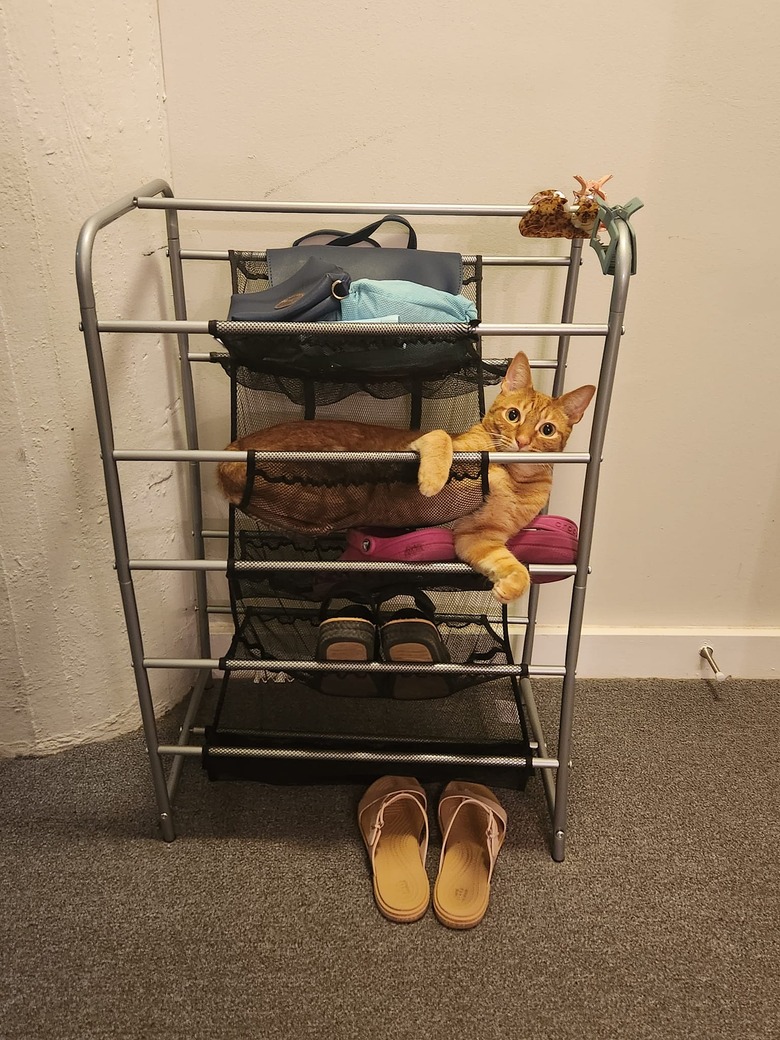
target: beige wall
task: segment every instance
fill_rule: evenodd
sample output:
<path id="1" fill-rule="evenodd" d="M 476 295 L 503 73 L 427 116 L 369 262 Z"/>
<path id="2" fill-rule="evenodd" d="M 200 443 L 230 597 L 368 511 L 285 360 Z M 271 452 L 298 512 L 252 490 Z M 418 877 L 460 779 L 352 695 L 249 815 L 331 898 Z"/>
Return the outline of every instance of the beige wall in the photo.
<path id="1" fill-rule="evenodd" d="M 768 5 L 662 1 L 632 6 L 609 0 L 591 9 L 575 3 L 527 4 L 507 1 L 472 6 L 449 2 L 355 5 L 336 18 L 332 9 L 310 1 L 287 6 L 234 3 L 228 19 L 207 3 L 161 6 L 172 160 L 178 194 L 208 197 L 523 203 L 541 186 L 571 187 L 573 173 L 614 174 L 609 197 L 621 203 L 638 194 L 647 206 L 634 218 L 639 238 L 639 274 L 631 288 L 625 339 L 607 445 L 586 621 L 595 627 L 653 631 L 691 629 L 690 669 L 698 670 L 698 634 L 765 630 L 777 652 L 780 573 L 777 533 L 780 420 L 773 394 L 780 381 L 780 354 L 773 342 L 778 310 L 773 237 L 746 201 L 755 193 L 768 205 L 778 166 L 779 13 Z M 508 252 L 547 247 L 522 241 L 509 221 L 484 227 L 478 249 Z M 605 286 L 601 274 L 585 272 L 580 318 L 602 320 Z M 551 592 L 545 620 L 558 624 L 566 618 L 564 586 Z M 434 222 L 424 225 L 427 242 L 453 246 L 453 233 Z M 576 350 L 588 356 L 593 345 L 579 342 Z M 225 233 L 208 239 L 224 247 Z"/>
<path id="2" fill-rule="evenodd" d="M 72 253 L 79 225 L 93 210 L 155 176 L 170 176 L 180 196 L 393 202 L 523 203 L 541 186 L 571 187 L 573 174 L 615 173 L 609 197 L 621 203 L 638 194 L 639 274 L 633 284 L 607 445 L 586 621 L 619 641 L 622 633 L 690 634 L 692 663 L 701 632 L 777 640 L 780 555 L 777 551 L 780 353 L 775 346 L 779 297 L 769 214 L 778 164 L 779 13 L 769 5 L 716 3 L 578 4 L 395 2 L 337 8 L 307 0 L 289 5 L 126 2 L 87 12 L 73 0 L 54 5 L 9 0 L 0 19 L 8 60 L 0 64 L 3 129 L 2 331 L 5 345 L 2 415 L 4 488 L 0 508 L 3 690 L 0 694 L 0 740 L 9 750 L 44 749 L 135 725 L 137 716 L 107 531 L 107 517 L 72 276 Z M 117 422 L 142 414 L 146 442 L 161 443 L 171 422 L 179 435 L 180 415 L 161 344 L 125 342 L 112 353 L 112 375 L 131 386 Z M 116 243 L 117 254 L 143 258 L 109 274 L 104 303 L 119 316 L 140 317 L 159 305 L 161 257 L 142 257 L 159 245 L 159 225 L 141 214 Z M 176 518 L 181 492 L 164 466 L 126 477 L 141 551 L 173 555 L 181 527 Z M 465 224 L 417 221 L 427 244 L 500 253 L 549 247 L 520 240 L 511 221 L 489 223 L 474 239 Z M 172 612 L 150 599 L 150 649 L 168 655 L 187 644 L 189 586 L 173 579 L 165 590 Z M 224 217 L 206 224 L 183 220 L 188 246 L 252 245 L 257 223 Z M 212 376 L 204 379 L 203 447 L 221 447 L 226 429 Z M 589 256 L 578 318 L 603 321 L 605 282 Z M 224 285 L 203 268 L 189 278 L 204 289 L 203 309 L 219 305 Z M 552 590 L 544 620 L 554 626 L 566 618 L 563 588 Z M 157 694 L 162 706 L 179 696 L 187 677 L 168 676 Z M 549 284 L 541 279 L 531 294 L 548 308 Z M 562 481 L 557 501 L 563 511 L 574 497 Z M 298 229 L 284 224 L 276 233 L 282 243 Z M 101 261 L 112 271 L 109 242 Z M 496 315 L 509 306 L 499 292 Z M 777 674 L 771 653 L 763 670 Z"/>
<path id="3" fill-rule="evenodd" d="M 73 273 L 76 238 L 82 222 L 97 209 L 151 177 L 170 174 L 156 4 L 150 0 L 103 5 L 23 3 L 12 0 L 0 10 L 1 201 L 0 295 L 2 492 L 0 496 L 0 754 L 46 751 L 137 727 L 138 712 L 113 560 L 94 416 Z M 138 415 L 142 436 L 152 445 L 181 424 L 169 352 L 158 341 L 107 343 L 107 370 L 111 386 L 127 388 L 116 400 L 117 441 Z M 142 256 L 160 243 L 141 216 L 100 243 L 95 260 L 104 272 L 99 302 L 108 314 L 140 317 L 145 308 L 160 306 L 164 256 Z M 181 545 L 181 491 L 170 467 L 158 466 L 148 473 L 128 471 L 125 481 L 128 514 L 133 524 L 132 550 L 137 555 L 174 554 Z M 147 650 L 190 646 L 190 592 L 179 577 L 166 577 L 154 591 L 143 579 L 137 593 L 145 609 Z M 191 676 L 155 674 L 154 687 L 160 711 L 180 698 Z"/>

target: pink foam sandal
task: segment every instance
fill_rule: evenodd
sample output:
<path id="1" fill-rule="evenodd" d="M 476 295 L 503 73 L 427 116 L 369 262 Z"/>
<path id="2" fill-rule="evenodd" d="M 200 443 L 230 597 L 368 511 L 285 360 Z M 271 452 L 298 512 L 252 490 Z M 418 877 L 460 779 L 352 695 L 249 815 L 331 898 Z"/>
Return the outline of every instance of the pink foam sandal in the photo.
<path id="1" fill-rule="evenodd" d="M 576 562 L 578 546 L 578 528 L 574 522 L 564 517 L 553 515 L 546 515 L 538 517 L 523 529 L 507 541 L 507 548 L 524 564 L 572 564 Z M 532 579 L 536 583 L 544 583 L 562 579 L 555 575 L 537 575 Z"/>
<path id="2" fill-rule="evenodd" d="M 347 546 L 341 558 L 346 561 L 431 562 L 448 562 L 456 560 L 452 531 L 448 528 L 428 527 L 403 532 L 390 528 L 366 528 L 350 530 L 347 534 Z M 520 561 L 526 564 L 571 564 L 576 562 L 578 543 L 578 528 L 574 522 L 562 516 L 545 515 L 540 516 L 507 541 L 507 546 Z M 564 576 L 542 575 L 532 579 L 538 583 L 560 580 Z"/>
<path id="3" fill-rule="evenodd" d="M 385 776 L 375 781 L 364 794 L 358 806 L 358 825 L 370 857 L 375 901 L 381 913 L 393 922 L 406 923 L 416 921 L 424 915 L 430 902 L 430 886 L 425 866 L 429 835 L 426 794 L 420 784 L 412 777 Z"/>
<path id="4" fill-rule="evenodd" d="M 507 814 L 491 790 L 483 785 L 455 780 L 445 787 L 440 798 L 438 811 L 442 837 L 441 859 L 433 895 L 434 911 L 441 922 L 452 929 L 467 929 L 475 926 L 483 919 L 488 907 L 491 881 L 496 859 L 506 836 Z"/>
<path id="5" fill-rule="evenodd" d="M 449 562 L 455 559 L 452 536 L 452 532 L 446 528 L 431 527 L 402 532 L 391 528 L 369 527 L 347 531 L 347 547 L 341 559 L 346 561 L 431 562 Z"/>

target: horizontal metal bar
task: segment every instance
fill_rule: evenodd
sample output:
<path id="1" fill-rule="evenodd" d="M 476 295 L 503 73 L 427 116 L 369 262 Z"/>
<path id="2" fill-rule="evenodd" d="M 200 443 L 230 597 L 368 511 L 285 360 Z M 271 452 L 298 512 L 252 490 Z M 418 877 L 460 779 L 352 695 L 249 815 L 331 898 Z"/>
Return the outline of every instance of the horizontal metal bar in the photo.
<path id="1" fill-rule="evenodd" d="M 435 664 L 372 662 L 331 662 L 295 660 L 280 661 L 269 660 L 224 659 L 225 670 L 241 672 L 252 672 L 261 671 L 290 673 L 295 671 L 322 672 L 412 674 L 449 674 L 510 676 L 527 674 L 534 677 L 562 677 L 566 674 L 564 666 L 528 666 L 490 663 L 482 665 L 456 664 Z M 144 658 L 143 667 L 150 669 L 221 669 L 220 659 L 208 659 Z"/>
<path id="2" fill-rule="evenodd" d="M 418 461 L 419 455 L 414 452 L 343 452 L 259 451 L 254 454 L 258 462 L 313 462 L 330 463 L 387 462 Z M 201 462 L 205 463 L 246 461 L 250 453 L 246 451 L 191 449 L 141 449 L 135 450 L 115 449 L 111 456 L 117 461 L 148 461 Z M 562 463 L 587 464 L 590 460 L 590 453 L 558 452 L 488 452 L 488 461 L 500 464 L 552 465 Z M 481 454 L 477 452 L 454 452 L 453 462 L 481 462 Z"/>
<path id="3" fill-rule="evenodd" d="M 181 259 L 202 260 L 229 260 L 229 250 L 180 250 Z M 257 250 L 246 250 L 238 251 L 244 253 L 251 252 L 256 260 L 267 260 L 267 250 L 263 249 Z M 494 261 L 503 262 L 504 260 L 521 259 L 525 258 L 501 257 L 492 258 L 488 257 L 482 257 L 483 263 Z M 464 254 L 461 259 L 466 263 L 475 263 L 478 258 L 475 254 L 470 255 Z"/>
<path id="4" fill-rule="evenodd" d="M 569 267 L 571 263 L 569 256 L 493 256 L 489 257 L 485 256 L 481 258 L 483 266 L 556 267 Z"/>
<path id="5" fill-rule="evenodd" d="M 159 745 L 156 752 L 161 755 L 184 756 L 194 757 L 201 756 L 203 750 L 202 746 L 192 745 Z"/>
<path id="6" fill-rule="evenodd" d="M 608 324 L 586 324 L 561 323 L 557 324 L 481 324 L 475 327 L 474 331 L 478 337 L 499 336 L 558 336 L 592 337 L 605 336 L 608 331 Z"/>
<path id="7" fill-rule="evenodd" d="M 605 336 L 608 331 L 608 324 L 580 324 L 570 323 L 548 324 L 498 324 L 484 323 L 475 327 L 473 331 L 478 337 L 503 336 L 543 336 L 558 337 L 563 335 L 590 337 Z M 111 320 L 97 322 L 100 333 L 209 335 L 208 321 L 163 320 L 153 321 L 129 320 Z M 314 332 L 318 335 L 342 335 L 349 332 L 364 334 L 371 332 L 377 336 L 391 336 L 403 334 L 403 325 L 396 328 L 388 326 L 368 329 L 365 324 L 350 322 L 304 323 L 307 332 Z M 437 323 L 419 323 L 416 328 L 437 328 Z M 275 332 L 275 323 L 267 323 L 269 335 Z M 260 329 L 252 334 L 260 335 L 266 330 Z"/>
<path id="8" fill-rule="evenodd" d="M 500 676 L 525 675 L 529 669 L 523 664 L 499 664 L 492 662 L 484 664 L 384 662 L 358 662 L 293 660 L 281 661 L 259 661 L 239 659 L 225 659 L 226 669 L 238 671 L 257 671 L 284 672 L 299 671 L 327 673 L 415 674 L 443 674 L 447 675 Z M 562 666 L 551 673 L 555 675 L 566 674 Z"/>
<path id="9" fill-rule="evenodd" d="M 165 198 L 139 196 L 133 200 L 138 209 L 188 210 L 222 212 L 349 214 L 380 214 L 395 213 L 416 215 L 505 217 L 510 216 L 523 216 L 531 210 L 530 205 L 513 206 L 461 205 L 408 203 L 399 204 L 369 203 L 299 202 Z"/>
<path id="10" fill-rule="evenodd" d="M 323 560 L 319 561 L 297 560 L 234 560 L 234 567 L 237 572 L 348 572 L 367 573 L 387 570 L 390 565 L 389 561 L 357 561 Z M 226 569 L 226 560 L 180 559 L 138 559 L 129 561 L 130 570 L 141 571 L 216 571 L 224 573 Z M 437 562 L 415 563 L 392 561 L 392 567 L 397 568 L 399 574 L 408 573 L 427 575 L 456 574 L 474 574 L 473 569 L 467 563 L 451 562 Z M 571 576 L 576 573 L 576 565 L 550 564 L 531 564 L 527 566 L 532 575 L 548 575 Z"/>
<path id="11" fill-rule="evenodd" d="M 232 615 L 232 608 L 228 603 L 222 604 L 210 604 L 207 608 L 207 613 L 214 615 Z M 448 622 L 456 618 L 461 621 L 466 622 L 473 620 L 473 615 L 454 615 L 450 613 L 445 614 L 438 612 L 439 619 Z M 527 615 L 508 615 L 507 622 L 511 626 L 527 625 L 529 620 Z M 496 625 L 500 625 L 501 619 L 498 615 L 491 617 L 488 615 L 487 621 Z M 316 613 L 319 608 L 315 607 L 312 614 Z M 192 733 L 197 732 L 193 728 Z"/>
<path id="12" fill-rule="evenodd" d="M 208 750 L 209 757 L 232 758 L 251 758 L 280 760 L 293 758 L 320 761 L 404 762 L 435 765 L 473 766 L 524 768 L 528 762 L 523 756 L 449 754 L 441 752 L 399 751 L 367 751 L 352 749 L 336 750 L 301 748 L 210 746 Z M 558 769 L 558 759 L 532 759 L 531 766 L 542 769 Z M 160 753 L 166 753 L 160 748 Z"/>
<path id="13" fill-rule="evenodd" d="M 115 320 L 101 321 L 97 323 L 98 331 L 102 333 L 131 333 L 182 334 L 193 335 L 198 334 L 209 335 L 208 321 L 176 320 L 159 320 L 148 321 Z"/>
<path id="14" fill-rule="evenodd" d="M 178 254 L 182 260 L 206 261 L 225 261 L 229 260 L 229 252 L 226 250 L 195 250 L 181 249 Z"/>
<path id="15" fill-rule="evenodd" d="M 211 352 L 190 352 L 187 356 L 187 360 L 192 363 L 213 363 L 219 360 L 229 361 L 230 357 L 229 353 L 218 351 Z M 556 370 L 558 367 L 558 362 L 554 359 L 538 359 L 530 361 L 531 369 L 539 369 Z M 490 364 L 495 364 L 497 360 L 504 360 L 502 359 L 485 358 L 484 360 Z"/>
<path id="16" fill-rule="evenodd" d="M 482 266 L 539 267 L 570 267 L 570 258 L 566 256 L 482 256 Z M 229 250 L 180 250 L 181 260 L 224 261 L 229 261 Z M 463 256 L 465 262 L 474 262 L 477 257 Z"/>

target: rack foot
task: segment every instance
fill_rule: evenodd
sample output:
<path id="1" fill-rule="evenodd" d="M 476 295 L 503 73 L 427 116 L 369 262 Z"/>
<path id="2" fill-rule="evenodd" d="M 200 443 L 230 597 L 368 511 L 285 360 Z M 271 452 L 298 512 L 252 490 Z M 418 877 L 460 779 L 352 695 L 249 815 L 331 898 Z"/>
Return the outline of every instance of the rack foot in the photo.
<path id="1" fill-rule="evenodd" d="M 161 836 L 165 842 L 170 843 L 174 841 L 176 837 L 176 834 L 172 817 L 170 813 L 164 812 L 160 814 L 159 820 L 160 822 Z"/>
<path id="2" fill-rule="evenodd" d="M 555 862 L 563 862 L 565 857 L 565 842 L 566 836 L 564 830 L 558 830 L 553 833 L 552 857 Z"/>

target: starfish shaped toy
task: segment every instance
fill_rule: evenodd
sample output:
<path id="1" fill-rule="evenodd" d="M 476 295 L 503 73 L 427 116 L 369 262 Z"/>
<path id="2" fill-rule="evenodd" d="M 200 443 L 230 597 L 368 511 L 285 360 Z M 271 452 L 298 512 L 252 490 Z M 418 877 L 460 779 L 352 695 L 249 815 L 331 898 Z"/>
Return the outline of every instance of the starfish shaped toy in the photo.
<path id="1" fill-rule="evenodd" d="M 602 190 L 603 186 L 612 178 L 613 174 L 608 174 L 597 180 L 586 180 L 578 175 L 574 175 L 574 179 L 578 181 L 581 186 L 580 190 L 574 190 L 574 196 L 579 200 L 588 195 L 598 195 L 601 199 L 606 200 L 606 196 Z"/>

